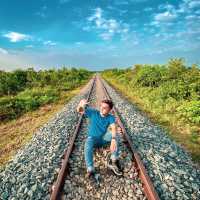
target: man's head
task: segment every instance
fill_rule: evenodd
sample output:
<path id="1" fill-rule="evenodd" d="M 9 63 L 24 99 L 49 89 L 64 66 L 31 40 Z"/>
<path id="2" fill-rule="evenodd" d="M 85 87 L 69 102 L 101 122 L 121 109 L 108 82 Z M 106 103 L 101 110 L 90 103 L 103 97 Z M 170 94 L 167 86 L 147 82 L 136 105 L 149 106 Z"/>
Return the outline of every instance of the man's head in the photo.
<path id="1" fill-rule="evenodd" d="M 110 112 L 113 107 L 113 102 L 110 100 L 104 99 L 106 100 L 102 100 L 100 106 L 100 112 L 102 115 L 106 115 Z"/>

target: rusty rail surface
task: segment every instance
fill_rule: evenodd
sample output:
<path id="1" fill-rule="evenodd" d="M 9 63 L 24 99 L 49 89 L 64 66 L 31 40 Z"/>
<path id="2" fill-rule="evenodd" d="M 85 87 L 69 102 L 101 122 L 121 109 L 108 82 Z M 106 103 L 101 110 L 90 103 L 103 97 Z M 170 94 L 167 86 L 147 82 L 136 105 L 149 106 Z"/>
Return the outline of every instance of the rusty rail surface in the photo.
<path id="1" fill-rule="evenodd" d="M 59 200 L 61 197 L 61 193 L 65 180 L 66 174 L 67 176 L 68 163 L 69 157 L 73 149 L 75 140 L 77 136 L 77 134 L 80 128 L 81 122 L 82 124 L 83 114 L 81 114 L 79 118 L 78 123 L 76 126 L 76 128 L 72 137 L 70 140 L 69 144 L 69 148 L 64 152 L 64 157 L 62 161 L 61 167 L 58 174 L 57 179 L 52 188 L 52 191 L 50 199 L 53 200 Z M 88 101 L 89 99 L 94 86 L 94 84 L 96 80 L 96 74 L 93 78 L 91 86 L 89 90 L 89 92 L 86 99 Z"/>
<path id="2" fill-rule="evenodd" d="M 138 171 L 139 177 L 143 185 L 144 191 L 144 192 L 148 200 L 159 200 L 159 197 L 155 189 L 149 176 L 148 175 L 146 170 L 143 164 L 139 155 L 136 151 L 126 130 L 121 121 L 119 116 L 118 111 L 114 105 L 113 107 L 114 115 L 116 116 L 117 122 L 121 129 L 122 129 L 123 137 L 123 138 L 127 144 L 133 155 L 133 160 L 135 164 L 135 166 Z M 105 92 L 105 94 L 108 99 L 112 100 L 112 99 L 108 93 L 108 92 L 102 80 L 102 77 L 101 79 L 99 75 L 98 77 L 101 83 L 102 87 Z"/>

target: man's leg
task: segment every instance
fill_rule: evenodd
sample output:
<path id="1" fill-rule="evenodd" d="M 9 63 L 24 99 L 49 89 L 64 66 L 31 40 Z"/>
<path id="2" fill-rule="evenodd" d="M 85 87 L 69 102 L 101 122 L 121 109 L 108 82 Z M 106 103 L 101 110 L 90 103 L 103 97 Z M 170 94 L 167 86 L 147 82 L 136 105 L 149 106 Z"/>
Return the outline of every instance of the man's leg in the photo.
<path id="1" fill-rule="evenodd" d="M 87 175 L 89 182 L 90 186 L 95 187 L 99 187 L 100 182 L 99 181 L 99 174 L 96 173 L 94 168 L 93 161 L 93 153 L 94 149 L 96 146 L 95 147 L 96 142 L 94 138 L 89 136 L 88 136 L 85 143 L 84 152 L 85 159 L 87 170 Z"/>
<path id="2" fill-rule="evenodd" d="M 119 134 L 116 134 L 116 142 L 117 146 L 115 151 L 111 153 L 111 157 L 112 161 L 116 161 L 119 157 L 119 141 L 120 137 L 119 139 Z M 111 143 L 112 135 L 113 134 L 109 131 L 107 131 L 103 138 L 102 143 L 102 145 L 106 145 Z"/>
<path id="3" fill-rule="evenodd" d="M 122 169 L 118 159 L 119 157 L 119 141 L 120 139 L 118 133 L 116 136 L 116 149 L 115 151 L 111 153 L 111 160 L 108 160 L 107 165 L 107 167 L 111 169 L 115 174 L 120 176 L 124 174 L 122 174 Z M 102 146 L 103 146 L 107 145 L 111 143 L 112 135 L 112 134 L 109 130 L 104 136 L 101 142 L 100 142 Z"/>
<path id="4" fill-rule="evenodd" d="M 94 142 L 95 144 L 94 138 L 93 138 L 90 136 L 88 136 L 85 143 L 84 152 L 85 161 L 88 173 L 89 172 L 94 171 L 93 158 Z"/>

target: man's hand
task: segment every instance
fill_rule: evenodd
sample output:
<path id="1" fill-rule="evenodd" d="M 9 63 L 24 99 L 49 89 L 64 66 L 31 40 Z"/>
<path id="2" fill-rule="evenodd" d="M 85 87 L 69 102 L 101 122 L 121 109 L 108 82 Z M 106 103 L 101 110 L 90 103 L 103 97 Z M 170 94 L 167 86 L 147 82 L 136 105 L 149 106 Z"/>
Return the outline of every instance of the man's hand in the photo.
<path id="1" fill-rule="evenodd" d="M 111 141 L 110 150 L 112 154 L 115 150 L 116 152 L 117 144 L 116 139 L 112 139 Z"/>
<path id="2" fill-rule="evenodd" d="M 117 129 L 117 133 L 122 134 L 123 132 L 122 133 L 122 128 L 118 126 Z"/>
<path id="3" fill-rule="evenodd" d="M 89 101 L 88 103 L 86 99 L 82 99 L 79 103 L 78 107 L 77 108 L 77 112 L 82 113 L 84 112 L 84 109 L 85 105 L 89 103 Z"/>
<path id="4" fill-rule="evenodd" d="M 88 104 L 87 100 L 86 99 L 82 99 L 79 104 L 82 108 L 83 107 L 87 104 Z"/>

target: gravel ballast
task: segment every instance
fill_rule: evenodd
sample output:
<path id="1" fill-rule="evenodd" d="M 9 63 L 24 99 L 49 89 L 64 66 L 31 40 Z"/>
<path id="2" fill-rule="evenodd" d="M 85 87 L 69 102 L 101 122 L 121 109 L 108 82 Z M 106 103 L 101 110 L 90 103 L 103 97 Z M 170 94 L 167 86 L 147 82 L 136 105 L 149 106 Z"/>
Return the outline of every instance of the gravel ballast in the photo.
<path id="1" fill-rule="evenodd" d="M 6 200 L 29 199 L 50 199 L 50 189 L 53 183 L 56 179 L 61 160 L 64 150 L 68 147 L 69 139 L 72 135 L 79 117 L 76 111 L 76 107 L 81 99 L 87 97 L 87 92 L 73 97 L 69 103 L 47 123 L 39 129 L 34 135 L 31 141 L 21 149 L 11 161 L 7 164 L 5 168 L 0 171 L 0 199 Z M 139 110 L 136 106 L 125 99 L 104 81 L 106 87 L 118 110 L 122 120 L 137 150 L 141 157 L 149 175 L 161 200 L 163 199 L 186 200 L 194 199 L 195 200 L 200 199 L 200 172 L 193 164 L 189 155 L 178 145 L 170 139 L 164 129 L 153 123 L 143 114 Z M 110 194 L 104 199 L 144 199 L 140 187 L 140 183 L 135 182 L 136 189 L 138 192 L 138 198 L 132 194 L 128 194 L 132 187 L 131 183 L 128 182 L 130 173 L 127 175 L 127 183 L 124 183 L 124 179 L 120 180 L 113 176 L 107 177 L 107 184 L 113 183 L 113 188 L 117 188 L 111 191 L 106 188 L 99 192 L 100 194 L 95 193 L 95 198 L 102 199 L 103 193 Z M 95 153 L 95 162 L 98 168 L 103 172 L 105 167 L 102 165 L 105 152 Z M 74 170 L 75 179 L 80 180 L 76 170 L 79 162 L 83 163 L 83 157 L 80 156 L 78 162 L 76 162 Z M 82 187 L 76 187 L 75 191 L 78 197 L 81 193 L 84 200 L 85 193 Z M 67 179 L 65 187 L 65 199 L 70 193 L 68 184 L 71 181 Z M 128 159 L 128 153 L 121 143 L 121 154 L 126 153 Z M 85 139 L 85 134 L 83 134 L 77 144 Z M 112 182 L 112 180 L 118 181 L 122 186 L 118 188 L 119 185 Z M 125 167 L 129 167 L 129 160 L 126 161 Z M 80 145 L 79 151 L 83 151 L 83 146 Z M 136 176 L 134 170 L 131 176 Z M 126 185 L 130 184 L 130 188 L 128 190 Z M 83 126 L 83 133 L 87 128 Z M 85 181 L 82 175 L 83 182 Z"/>
<path id="2" fill-rule="evenodd" d="M 153 123 L 133 104 L 124 98 L 114 89 L 105 81 L 103 81 L 108 91 L 118 110 L 122 120 L 128 132 L 131 137 L 134 144 L 141 157 L 150 177 L 152 180 L 156 190 L 158 193 L 161 199 L 187 200 L 196 199 L 200 199 L 200 170 L 196 168 L 194 164 L 192 163 L 191 158 L 182 148 L 170 139 L 164 129 L 158 125 Z"/>
<path id="3" fill-rule="evenodd" d="M 79 116 L 76 111 L 76 107 L 82 98 L 86 98 L 89 87 L 89 83 L 83 92 L 76 96 L 71 99 L 70 102 L 65 105 L 62 110 L 58 113 L 35 133 L 31 141 L 20 150 L 11 161 L 7 164 L 5 168 L 0 171 L 0 199 L 6 200 L 27 199 L 50 199 L 50 192 L 49 192 L 54 180 L 56 179 L 58 170 L 60 166 L 60 162 L 64 151 L 68 146 L 70 138 L 73 132 L 78 121 Z"/>
<path id="4" fill-rule="evenodd" d="M 85 163 L 84 156 L 84 146 L 87 135 L 87 129 L 89 121 L 89 118 L 84 118 L 79 132 L 75 141 L 75 147 L 70 157 L 69 162 L 70 169 L 65 182 L 63 199 L 68 200 L 74 200 L 72 199 L 81 200 L 118 200 L 116 199 L 125 200 L 147 200 L 143 192 L 142 184 L 138 177 L 137 171 L 134 167 L 132 161 L 132 154 L 120 138 L 119 152 L 120 150 L 120 162 L 124 169 L 123 176 L 119 177 L 115 175 L 106 167 L 105 162 L 109 152 L 109 148 L 110 144 L 108 143 L 107 147 L 102 148 L 94 150 L 94 164 L 95 170 L 99 178 L 99 187 L 95 187 L 93 183 L 92 186 L 87 176 Z M 91 94 L 90 103 L 95 108 L 96 98 L 97 100 L 95 88 Z M 98 95 L 101 93 L 99 91 Z"/>

